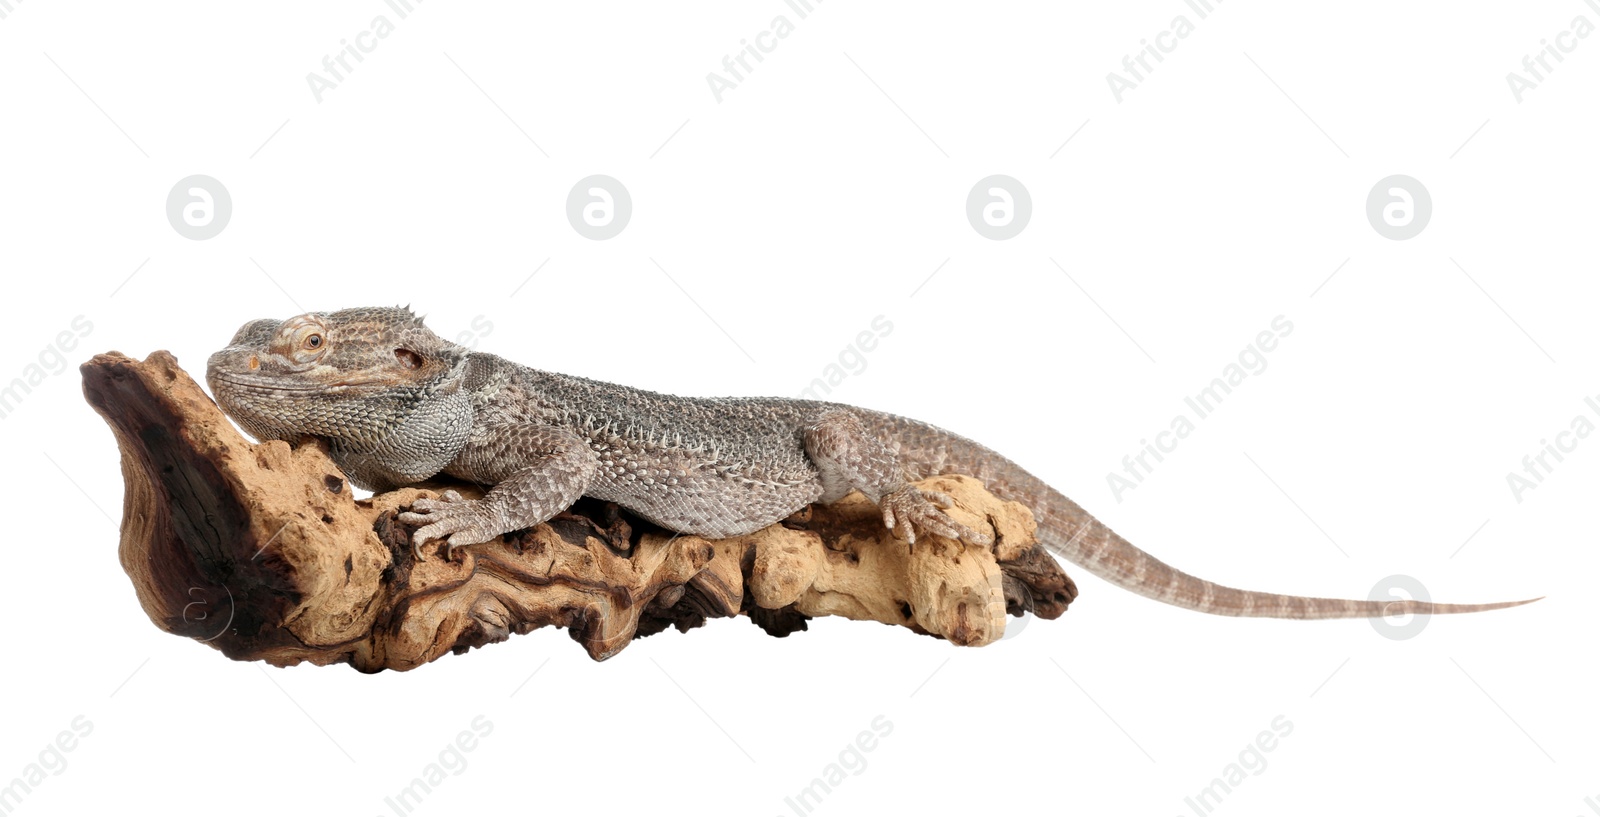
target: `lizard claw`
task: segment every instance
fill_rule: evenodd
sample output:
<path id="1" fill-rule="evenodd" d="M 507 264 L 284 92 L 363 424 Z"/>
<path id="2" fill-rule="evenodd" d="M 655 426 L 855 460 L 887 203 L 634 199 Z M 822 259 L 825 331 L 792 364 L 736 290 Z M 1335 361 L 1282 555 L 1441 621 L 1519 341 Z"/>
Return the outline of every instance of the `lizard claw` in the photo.
<path id="1" fill-rule="evenodd" d="M 441 538 L 446 541 L 445 557 L 450 560 L 457 548 L 488 541 L 500 533 L 488 521 L 488 514 L 481 500 L 467 500 L 454 490 L 445 490 L 437 499 L 421 498 L 411 502 L 410 511 L 399 513 L 396 518 L 404 524 L 421 526 L 413 534 L 413 553 L 418 560 L 422 559 L 421 547 L 428 541 Z"/>
<path id="2" fill-rule="evenodd" d="M 879 502 L 885 526 L 906 542 L 914 545 L 917 533 L 929 533 L 950 539 L 986 546 L 992 542 L 992 537 L 956 522 L 940 509 L 954 507 L 953 499 L 943 492 L 922 490 L 909 484 L 882 496 Z"/>

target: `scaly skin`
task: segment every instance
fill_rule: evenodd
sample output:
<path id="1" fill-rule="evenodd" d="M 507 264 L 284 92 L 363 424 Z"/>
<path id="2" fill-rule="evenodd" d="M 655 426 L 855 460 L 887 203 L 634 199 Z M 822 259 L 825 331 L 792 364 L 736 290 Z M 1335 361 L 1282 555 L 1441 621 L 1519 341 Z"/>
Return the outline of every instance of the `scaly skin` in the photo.
<path id="1" fill-rule="evenodd" d="M 929 534 L 986 546 L 990 538 L 945 515 L 950 497 L 918 489 L 910 483 L 932 475 L 961 473 L 978 478 L 996 495 L 1031 507 L 1045 547 L 1113 583 L 1168 604 L 1220 615 L 1308 618 L 1369 617 L 1403 613 L 1458 613 L 1510 607 L 1527 601 L 1469 605 L 1311 598 L 1236 590 L 1182 573 L 1131 545 L 1067 498 L 1004 457 L 970 440 L 916 420 L 836 403 L 782 398 L 706 398 L 680 397 L 527 368 L 494 355 L 470 351 L 437 337 L 407 308 L 360 308 L 249 322 L 208 363 L 207 380 L 220 406 L 254 437 L 295 441 L 306 435 L 327 438 L 334 459 L 358 487 L 386 491 L 443 473 L 491 487 L 482 499 L 467 501 L 454 492 L 415 501 L 400 521 L 418 525 L 413 546 L 444 539 L 446 553 L 545 521 L 585 495 L 615 502 L 667 529 L 712 538 L 738 536 L 774 523 L 814 502 L 831 503 L 857 490 L 880 507 L 885 524 L 907 543 Z"/>

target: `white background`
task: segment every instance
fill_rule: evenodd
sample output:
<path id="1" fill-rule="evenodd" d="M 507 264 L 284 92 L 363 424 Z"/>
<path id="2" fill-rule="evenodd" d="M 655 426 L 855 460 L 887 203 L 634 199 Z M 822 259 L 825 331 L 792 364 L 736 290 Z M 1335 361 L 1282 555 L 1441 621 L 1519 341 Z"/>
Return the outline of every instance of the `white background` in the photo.
<path id="1" fill-rule="evenodd" d="M 309 4 L 12 2 L 0 26 L 0 266 L 8 285 L 0 384 L 20 376 L 79 314 L 93 331 L 1 421 L 11 510 L 1 618 L 8 626 L 0 784 L 21 773 L 80 714 L 94 727 L 17 812 L 377 813 L 480 714 L 494 729 L 415 812 L 777 814 L 881 714 L 894 728 L 814 813 L 1195 813 L 1187 804 L 1281 714 L 1294 728 L 1216 808 L 1216 814 L 1586 814 L 1600 791 L 1592 635 L 1600 440 L 1586 440 L 1519 502 L 1506 479 L 1600 395 L 1594 244 L 1598 36 L 1590 36 L 1518 103 L 1505 77 L 1578 16 L 1600 17 L 1578 0 L 1521 3 L 1492 13 L 1454 4 L 1222 4 L 1204 21 L 1182 3 L 875 5 L 829 0 L 803 21 L 779 0 L 708 4 L 424 4 L 402 21 L 381 1 Z M 237 663 L 150 625 L 115 557 L 122 488 L 111 434 L 82 400 L 75 366 L 96 352 L 171 350 L 194 375 L 247 319 L 410 302 L 446 337 L 488 320 L 477 347 L 543 368 L 685 394 L 798 394 L 879 314 L 895 328 L 830 398 L 929 419 L 1019 460 L 1160 559 L 1235 587 L 1363 598 L 1387 575 L 1412 575 L 1444 602 L 1548 598 L 1520 609 L 1433 620 L 1417 638 L 1391 641 L 1366 623 L 1221 619 L 1150 602 L 1069 566 L 1083 593 L 1067 614 L 984 649 L 962 649 L 897 628 L 830 618 L 781 641 L 738 619 L 647 639 L 596 665 L 562 631 L 544 630 L 403 674 Z M 1295 326 L 1267 361 L 1120 503 L 1106 480 L 1279 314 Z M 163 204 L 176 180 L 199 172 L 225 183 L 235 211 L 217 238 L 192 242 L 169 226 Z M 580 238 L 563 211 L 574 181 L 601 172 L 632 191 L 633 221 L 609 241 Z M 1376 180 L 1401 172 L 1432 193 L 1433 219 L 1417 238 L 1392 242 L 1368 224 L 1364 201 Z M 1001 172 L 1030 189 L 1032 222 L 1007 242 L 979 237 L 963 213 L 973 183 Z M 1196 29 L 1119 104 L 1105 77 L 1181 13 Z M 796 28 L 719 104 L 705 78 L 780 13 Z M 382 13 L 396 30 L 318 103 L 305 77 Z"/>

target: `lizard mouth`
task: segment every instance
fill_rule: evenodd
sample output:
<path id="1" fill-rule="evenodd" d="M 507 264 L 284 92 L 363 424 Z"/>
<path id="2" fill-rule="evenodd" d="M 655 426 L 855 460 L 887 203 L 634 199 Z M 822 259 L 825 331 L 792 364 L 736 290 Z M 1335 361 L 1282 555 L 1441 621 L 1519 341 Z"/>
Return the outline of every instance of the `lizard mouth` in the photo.
<path id="1" fill-rule="evenodd" d="M 217 374 L 211 379 L 236 387 L 265 392 L 335 392 L 350 388 L 387 383 L 387 381 L 380 378 L 352 379 L 323 383 L 300 385 L 288 385 L 278 381 L 266 381 L 221 374 Z"/>

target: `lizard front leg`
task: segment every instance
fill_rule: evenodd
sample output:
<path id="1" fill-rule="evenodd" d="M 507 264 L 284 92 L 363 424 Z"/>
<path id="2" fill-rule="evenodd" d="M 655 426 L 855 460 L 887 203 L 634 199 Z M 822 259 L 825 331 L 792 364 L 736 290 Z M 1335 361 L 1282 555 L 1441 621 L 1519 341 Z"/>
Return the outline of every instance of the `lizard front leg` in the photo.
<path id="1" fill-rule="evenodd" d="M 585 441 L 565 428 L 539 425 L 494 425 L 474 434 L 472 440 L 445 472 L 494 486 L 482 499 L 468 500 L 453 491 L 445 491 L 439 499 L 419 499 L 397 517 L 402 523 L 422 525 L 413 535 L 414 553 L 421 559 L 421 546 L 430 539 L 446 539 L 446 559 L 453 555 L 455 548 L 485 542 L 499 535 L 543 522 L 571 506 L 587 490 L 598 460 Z"/>
<path id="2" fill-rule="evenodd" d="M 980 545 L 990 545 L 991 537 L 956 522 L 940 509 L 953 506 L 952 498 L 940 492 L 922 490 L 908 483 L 905 469 L 893 448 L 871 432 L 855 413 L 845 408 L 830 408 L 818 413 L 801 431 L 806 454 L 819 470 L 823 488 L 822 503 L 830 503 L 857 489 L 880 507 L 886 527 L 910 544 L 915 542 L 917 534 L 925 532 Z"/>

